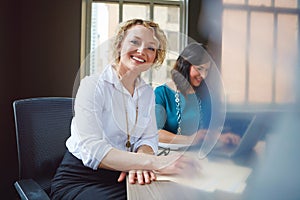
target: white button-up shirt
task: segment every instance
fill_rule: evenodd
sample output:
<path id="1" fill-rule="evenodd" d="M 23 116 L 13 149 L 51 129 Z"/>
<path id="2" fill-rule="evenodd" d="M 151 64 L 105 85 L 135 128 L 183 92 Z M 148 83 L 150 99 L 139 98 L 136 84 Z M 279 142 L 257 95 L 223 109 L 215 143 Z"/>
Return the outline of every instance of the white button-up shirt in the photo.
<path id="1" fill-rule="evenodd" d="M 156 154 L 158 147 L 158 134 L 155 115 L 155 99 L 152 87 L 147 84 L 140 78 L 137 79 L 134 94 L 133 96 L 125 89 L 118 78 L 114 69 L 110 65 L 106 67 L 101 75 L 94 75 L 86 77 L 81 81 L 75 100 L 74 106 L 75 114 L 72 120 L 71 127 L 71 135 L 66 142 L 67 149 L 76 157 L 82 160 L 84 165 L 93 169 L 97 169 L 100 163 L 111 148 L 116 148 L 122 150 L 127 150 L 125 145 L 127 141 L 127 126 L 130 136 L 130 141 L 132 145 L 132 151 L 136 151 L 141 145 L 147 145 L 151 147 Z M 136 105 L 138 105 L 138 114 L 136 123 Z M 126 114 L 125 110 L 127 110 L 128 121 L 126 119 Z"/>

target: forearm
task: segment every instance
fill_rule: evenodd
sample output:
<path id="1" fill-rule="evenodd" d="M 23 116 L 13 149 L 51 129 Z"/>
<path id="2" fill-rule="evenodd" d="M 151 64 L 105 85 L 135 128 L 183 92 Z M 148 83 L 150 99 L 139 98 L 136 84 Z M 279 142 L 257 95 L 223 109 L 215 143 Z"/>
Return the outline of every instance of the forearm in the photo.
<path id="1" fill-rule="evenodd" d="M 103 168 L 112 170 L 121 171 L 128 171 L 133 169 L 140 170 L 138 169 L 150 170 L 154 170 L 158 168 L 156 164 L 157 160 L 157 157 L 153 155 L 153 151 L 152 150 L 152 155 L 149 155 L 150 152 L 147 146 L 141 146 L 138 151 L 139 153 L 135 153 L 123 151 L 122 150 L 114 149 L 110 150 L 100 163 L 99 168 Z M 141 152 L 146 152 L 144 153 L 140 153 Z"/>
<path id="2" fill-rule="evenodd" d="M 132 170 L 146 170 L 162 174 L 179 174 L 194 173 L 195 170 L 199 170 L 201 168 L 199 164 L 199 160 L 192 157 L 188 157 L 181 154 L 174 154 L 167 156 L 159 156 L 151 155 L 144 153 L 135 153 L 123 151 L 116 149 L 111 149 L 108 153 L 104 158 L 99 166 L 101 168 L 109 169 L 113 170 L 122 171 L 122 177 L 117 180 L 120 181 L 124 178 L 125 172 Z"/>
<path id="3" fill-rule="evenodd" d="M 192 142 L 192 138 L 188 136 L 182 135 L 178 135 L 168 131 L 162 129 L 160 130 L 159 131 L 159 142 L 167 143 L 180 144 L 188 144 Z"/>
<path id="4" fill-rule="evenodd" d="M 186 136 L 188 135 L 178 135 L 162 129 L 160 130 L 159 131 L 159 140 L 160 142 L 176 144 L 197 144 L 203 141 L 204 138 L 206 134 L 207 130 L 203 129 L 199 130 L 195 133 L 192 135 Z"/>

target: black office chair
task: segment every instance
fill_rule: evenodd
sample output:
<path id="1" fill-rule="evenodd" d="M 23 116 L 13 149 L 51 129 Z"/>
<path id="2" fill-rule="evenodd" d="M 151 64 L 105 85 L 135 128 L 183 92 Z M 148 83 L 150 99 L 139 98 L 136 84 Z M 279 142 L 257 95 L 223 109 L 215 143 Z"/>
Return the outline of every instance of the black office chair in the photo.
<path id="1" fill-rule="evenodd" d="M 19 180 L 14 183 L 15 187 L 20 199 L 49 199 L 50 185 L 57 168 L 66 150 L 65 143 L 66 139 L 70 136 L 70 125 L 73 114 L 73 99 L 65 97 L 42 97 L 40 98 L 36 98 L 17 100 L 13 102 L 14 116 L 15 120 L 16 136 L 19 170 Z"/>

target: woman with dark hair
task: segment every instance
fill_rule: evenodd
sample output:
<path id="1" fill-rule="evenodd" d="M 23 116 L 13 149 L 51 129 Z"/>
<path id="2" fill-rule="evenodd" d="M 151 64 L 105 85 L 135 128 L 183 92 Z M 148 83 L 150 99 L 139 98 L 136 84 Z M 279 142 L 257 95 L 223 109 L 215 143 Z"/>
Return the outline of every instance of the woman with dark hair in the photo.
<path id="1" fill-rule="evenodd" d="M 159 142 L 163 143 L 184 144 L 196 145 L 202 142 L 207 132 L 211 117 L 211 98 L 208 87 L 204 80 L 206 79 L 212 65 L 210 56 L 202 45 L 198 43 L 191 43 L 184 49 L 178 57 L 174 66 L 171 72 L 173 80 L 155 88 L 156 102 L 156 112 L 157 124 L 159 131 Z M 222 143 L 229 144 L 238 144 L 240 137 L 237 135 L 229 132 L 221 134 L 219 139 Z"/>

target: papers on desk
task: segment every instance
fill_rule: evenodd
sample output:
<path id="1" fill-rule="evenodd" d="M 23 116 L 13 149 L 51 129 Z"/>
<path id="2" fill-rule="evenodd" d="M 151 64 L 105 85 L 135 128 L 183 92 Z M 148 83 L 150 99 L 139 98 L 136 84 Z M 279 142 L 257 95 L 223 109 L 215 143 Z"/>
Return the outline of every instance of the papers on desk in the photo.
<path id="1" fill-rule="evenodd" d="M 202 171 L 201 173 L 190 178 L 186 178 L 177 176 L 169 176 L 159 175 L 156 180 L 168 180 L 176 182 L 184 185 L 202 190 L 209 192 L 214 192 L 215 190 L 219 190 L 228 192 L 233 193 L 242 193 L 246 186 L 246 181 L 252 170 L 251 168 L 244 167 L 235 165 L 230 163 L 225 163 L 209 161 L 208 159 L 204 159 L 202 163 Z"/>

